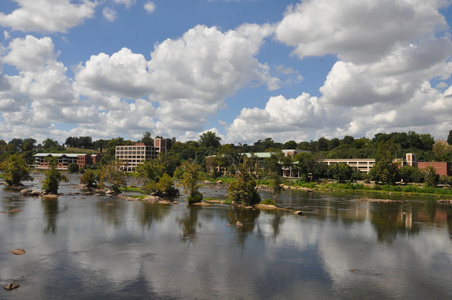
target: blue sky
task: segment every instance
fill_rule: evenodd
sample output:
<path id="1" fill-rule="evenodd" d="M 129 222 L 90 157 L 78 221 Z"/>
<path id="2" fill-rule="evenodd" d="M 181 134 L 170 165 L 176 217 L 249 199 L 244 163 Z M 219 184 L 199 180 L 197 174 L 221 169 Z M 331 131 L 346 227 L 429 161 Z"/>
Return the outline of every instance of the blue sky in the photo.
<path id="1" fill-rule="evenodd" d="M 49 137 L 62 142 L 69 136 L 90 136 L 94 139 L 121 137 L 137 140 L 146 132 L 180 140 L 197 140 L 202 132 L 210 130 L 221 136 L 222 142 L 249 143 L 269 137 L 281 142 L 290 140 L 307 141 L 321 137 L 373 137 L 377 132 L 412 131 L 431 134 L 438 139 L 444 139 L 452 128 L 451 57 L 452 53 L 450 1 L 446 0 L 380 0 L 308 0 L 304 1 L 242 0 L 143 1 L 137 0 L 3 0 L 0 6 L 0 139 L 33 137 L 39 142 Z"/>

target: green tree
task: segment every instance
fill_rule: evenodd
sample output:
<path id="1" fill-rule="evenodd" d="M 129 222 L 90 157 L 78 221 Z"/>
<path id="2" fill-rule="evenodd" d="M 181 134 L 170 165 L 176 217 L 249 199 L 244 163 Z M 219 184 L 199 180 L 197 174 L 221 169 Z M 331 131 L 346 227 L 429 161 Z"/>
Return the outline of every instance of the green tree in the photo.
<path id="1" fill-rule="evenodd" d="M 21 155 L 17 154 L 13 154 L 9 156 L 8 160 L 2 163 L 2 169 L 4 173 L 4 180 L 8 186 L 16 186 L 20 185 L 23 180 L 32 180 L 32 178 L 29 174 L 30 170 L 25 160 Z"/>
<path id="2" fill-rule="evenodd" d="M 436 187 L 436 184 L 437 186 L 439 180 L 439 176 L 436 172 L 435 168 L 433 166 L 429 166 L 425 169 L 424 170 L 424 182 L 427 187 Z"/>
<path id="3" fill-rule="evenodd" d="M 60 171 L 58 169 L 57 171 L 58 160 L 54 157 L 48 157 L 47 160 L 49 164 L 49 169 L 44 172 L 44 176 L 45 176 L 44 180 L 42 182 L 42 191 L 46 194 L 58 194 L 59 183 L 61 182 L 65 182 L 68 180 L 66 176 L 62 175 Z"/>
<path id="4" fill-rule="evenodd" d="M 271 176 L 271 181 L 270 185 L 272 189 L 274 197 L 274 201 L 277 202 L 279 194 L 284 190 L 284 188 L 282 184 L 282 180 L 280 175 L 278 173 L 274 172 L 273 172 Z"/>
<path id="5" fill-rule="evenodd" d="M 195 163 L 185 162 L 181 165 L 181 169 L 183 172 L 181 183 L 184 189 L 185 193 L 188 193 L 187 199 L 189 203 L 199 202 L 203 199 L 203 195 L 199 191 L 200 185 L 199 187 L 199 182 L 202 178 L 201 171 L 201 167 Z"/>
<path id="6" fill-rule="evenodd" d="M 235 179 L 234 181 L 230 183 L 228 190 L 229 198 L 233 203 L 243 204 L 248 206 L 258 204 L 261 200 L 260 196 L 257 190 L 257 185 L 256 181 L 251 174 L 242 166 L 241 166 L 238 172 L 236 172 Z"/>
<path id="7" fill-rule="evenodd" d="M 421 182 L 422 176 L 421 172 L 418 167 L 412 166 L 405 166 L 400 169 L 400 176 L 404 183 L 416 183 Z"/>
<path id="8" fill-rule="evenodd" d="M 22 147 L 23 151 L 31 151 L 35 149 L 36 140 L 32 138 L 27 138 L 23 140 L 23 142 Z"/>
<path id="9" fill-rule="evenodd" d="M 120 187 L 125 187 L 127 186 L 126 182 L 127 174 L 121 170 L 122 162 L 118 160 L 112 160 L 101 168 L 99 173 L 99 177 L 98 188 L 105 188 L 107 182 L 109 183 L 111 188 L 114 193 L 120 193 Z"/>
<path id="10" fill-rule="evenodd" d="M 158 159 L 150 159 L 152 160 L 148 160 L 141 164 L 137 165 L 135 171 L 138 177 L 145 178 L 143 179 L 149 180 L 153 180 L 157 182 L 164 173 L 165 173 L 166 169 L 164 164 Z"/>
<path id="11" fill-rule="evenodd" d="M 447 140 L 448 144 L 452 146 L 452 130 L 450 130 L 448 135 Z"/>
<path id="12" fill-rule="evenodd" d="M 201 147 L 208 148 L 212 148 L 217 149 L 221 144 L 220 145 L 221 138 L 216 135 L 217 134 L 211 131 L 208 131 L 200 135 L 199 144 Z"/>
<path id="13" fill-rule="evenodd" d="M 81 175 L 80 182 L 81 184 L 85 184 L 88 187 L 92 187 L 96 186 L 97 178 L 96 172 L 93 170 L 89 169 L 88 168 L 82 176 Z"/>
<path id="14" fill-rule="evenodd" d="M 371 175 L 375 180 L 380 181 L 387 184 L 395 184 L 399 177 L 399 166 L 394 160 L 394 156 L 392 153 L 394 152 L 395 148 L 391 140 L 386 142 L 381 142 L 378 148 L 377 157 L 375 165 L 371 168 Z"/>
<path id="15" fill-rule="evenodd" d="M 153 145 L 153 140 L 151 136 L 151 133 L 149 132 L 145 132 L 143 135 L 142 139 L 139 142 L 149 145 Z"/>
<path id="16" fill-rule="evenodd" d="M 68 166 L 68 171 L 71 173 L 77 173 L 79 171 L 79 167 L 77 163 L 73 162 L 75 163 L 70 163 Z"/>
<path id="17" fill-rule="evenodd" d="M 348 165 L 344 163 L 334 163 L 329 166 L 327 171 L 328 175 L 332 177 L 337 180 L 340 184 L 341 183 L 345 180 L 349 180 L 353 173 L 353 168 L 352 168 Z"/>

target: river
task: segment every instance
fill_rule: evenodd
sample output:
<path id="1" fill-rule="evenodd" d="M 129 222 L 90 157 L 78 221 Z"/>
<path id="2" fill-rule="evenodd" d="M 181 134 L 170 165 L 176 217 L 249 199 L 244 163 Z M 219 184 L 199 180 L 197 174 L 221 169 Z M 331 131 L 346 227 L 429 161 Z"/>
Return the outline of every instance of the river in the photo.
<path id="1" fill-rule="evenodd" d="M 304 211 L 300 217 L 289 211 L 270 211 L 249 210 L 218 204 L 202 207 L 189 207 L 182 195 L 178 204 L 158 205 L 106 196 L 85 195 L 72 181 L 61 185 L 60 190 L 63 194 L 54 200 L 21 196 L 19 192 L 2 187 L 0 193 L 0 281 L 3 285 L 13 281 L 20 284 L 20 288 L 10 291 L 0 289 L 0 299 L 452 299 L 451 275 L 452 265 L 452 206 L 437 204 L 435 199 L 398 196 L 335 192 L 326 193 L 289 190 L 282 193 L 277 201 L 281 207 Z M 227 192 L 224 187 L 203 188 L 204 197 L 224 199 Z M 401 201 L 392 203 L 381 203 L 358 200 L 377 196 Z M 25 255 L 14 255 L 8 251 L 19 248 L 26 249 Z M 26 182 L 27 188 L 40 189 L 40 182 Z M 263 198 L 272 196 L 262 192 Z M 235 226 L 239 220 L 244 226 Z"/>

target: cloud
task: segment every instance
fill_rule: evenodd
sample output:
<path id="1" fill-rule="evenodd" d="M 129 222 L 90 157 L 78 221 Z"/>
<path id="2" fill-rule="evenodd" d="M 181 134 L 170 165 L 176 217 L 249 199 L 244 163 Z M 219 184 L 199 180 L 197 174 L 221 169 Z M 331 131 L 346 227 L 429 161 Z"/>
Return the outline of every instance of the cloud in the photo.
<path id="1" fill-rule="evenodd" d="M 148 13 L 152 13 L 154 12 L 156 8 L 156 4 L 153 2 L 148 2 L 144 4 L 144 8 Z"/>
<path id="2" fill-rule="evenodd" d="M 25 32 L 35 32 L 50 33 L 61 32 L 66 33 L 68 29 L 82 24 L 85 19 L 93 17 L 96 2 L 85 0 L 78 4 L 73 4 L 67 0 L 63 1 L 57 0 L 15 0 L 20 7 L 9 14 L 0 13 L 0 25 L 6 27 Z"/>
<path id="3" fill-rule="evenodd" d="M 102 12 L 105 19 L 106 19 L 111 22 L 112 22 L 117 18 L 117 14 L 116 10 L 113 9 L 108 7 L 105 7 Z"/>
<path id="4" fill-rule="evenodd" d="M 80 88 L 82 93 L 88 93 L 98 91 L 103 93 L 132 99 L 147 96 L 151 89 L 150 76 L 147 71 L 147 62 L 143 55 L 139 54 L 134 54 L 129 48 L 124 48 L 110 56 L 104 53 L 92 56 L 84 65 L 80 67 L 76 74 L 75 78 L 78 88 Z"/>
<path id="5" fill-rule="evenodd" d="M 288 99 L 282 96 L 271 97 L 267 103 L 264 109 L 254 108 L 244 108 L 228 129 L 227 127 L 227 139 L 233 141 L 237 140 L 250 142 L 272 136 L 278 135 L 277 140 L 281 141 L 285 140 L 294 139 L 300 140 L 303 138 L 308 138 L 310 134 L 324 127 L 327 115 L 325 110 L 322 106 L 317 97 L 311 97 L 308 93 L 304 93 L 296 98 Z"/>
<path id="6" fill-rule="evenodd" d="M 161 103 L 156 113 L 163 125 L 181 130 L 202 130 L 202 125 L 208 116 L 212 115 L 225 106 L 224 99 L 251 82 L 255 82 L 259 84 L 271 81 L 264 69 L 255 56 L 264 40 L 272 32 L 272 28 L 267 25 L 261 26 L 248 24 L 222 34 L 216 27 L 197 26 L 186 32 L 180 39 L 174 40 L 169 39 L 156 46 L 151 55 L 152 59 L 149 63 L 149 71 L 151 76 L 152 92 L 150 99 Z"/>
<path id="7" fill-rule="evenodd" d="M 355 63 L 374 62 L 390 54 L 393 50 L 395 41 L 401 44 L 409 43 L 425 35 L 438 34 L 447 30 L 447 24 L 444 17 L 437 12 L 443 1 L 432 1 L 426 2 L 421 0 L 407 1 L 400 1 L 384 0 L 376 2 L 371 0 L 357 1 L 350 0 L 340 1 L 329 0 L 325 1 L 309 0 L 300 3 L 288 9 L 283 19 L 276 28 L 276 39 L 288 45 L 295 46 L 294 54 L 302 58 L 309 56 L 322 56 L 328 54 L 336 54 L 342 60 Z"/>
<path id="8" fill-rule="evenodd" d="M 126 5 L 125 6 L 126 8 L 130 8 L 132 6 L 136 4 L 136 0 L 114 0 L 115 3 L 120 4 Z"/>

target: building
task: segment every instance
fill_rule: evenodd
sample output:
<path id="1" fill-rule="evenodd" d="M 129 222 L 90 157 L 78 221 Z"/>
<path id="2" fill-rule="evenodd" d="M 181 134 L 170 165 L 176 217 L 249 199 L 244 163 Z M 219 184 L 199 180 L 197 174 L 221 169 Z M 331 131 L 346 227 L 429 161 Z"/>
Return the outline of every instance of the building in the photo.
<path id="1" fill-rule="evenodd" d="M 336 163 L 344 163 L 350 166 L 350 167 L 358 169 L 360 172 L 369 173 L 371 169 L 375 164 L 375 159 L 324 159 L 320 162 L 326 163 L 329 166 Z"/>
<path id="2" fill-rule="evenodd" d="M 435 168 L 436 174 L 437 174 L 441 176 L 452 176 L 452 172 L 451 168 L 452 164 L 448 162 L 418 162 L 417 166 L 420 170 L 424 170 L 429 167 L 431 166 Z"/>
<path id="3" fill-rule="evenodd" d="M 369 173 L 371 169 L 375 164 L 376 160 L 374 159 L 356 159 L 323 159 L 322 162 L 327 163 L 328 166 L 335 163 L 344 163 L 350 166 L 350 167 L 358 169 L 361 172 Z M 416 159 L 416 155 L 413 153 L 407 153 L 405 159 L 395 159 L 394 161 L 398 163 L 400 167 L 407 166 L 416 166 L 418 163 Z"/>
<path id="4" fill-rule="evenodd" d="M 57 158 L 58 162 L 57 169 L 62 170 L 67 170 L 69 164 L 73 163 L 77 163 L 80 168 L 92 165 L 96 163 L 100 162 L 101 155 L 97 154 L 87 154 L 65 153 L 39 153 L 34 155 L 35 161 L 33 167 L 37 169 L 49 169 L 49 164 L 46 158 L 53 157 Z"/>
<path id="5" fill-rule="evenodd" d="M 154 145 L 148 145 L 144 143 L 137 143 L 134 145 L 126 145 L 116 146 L 115 156 L 116 160 L 120 160 L 124 163 L 122 169 L 126 171 L 134 171 L 137 165 L 142 163 L 150 159 L 156 159 L 159 153 L 166 153 L 166 140 L 161 138 L 154 138 Z"/>

